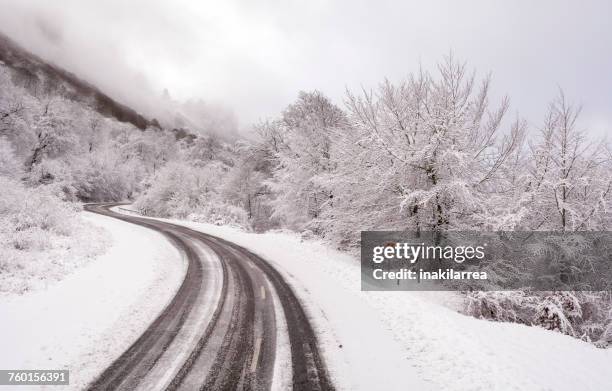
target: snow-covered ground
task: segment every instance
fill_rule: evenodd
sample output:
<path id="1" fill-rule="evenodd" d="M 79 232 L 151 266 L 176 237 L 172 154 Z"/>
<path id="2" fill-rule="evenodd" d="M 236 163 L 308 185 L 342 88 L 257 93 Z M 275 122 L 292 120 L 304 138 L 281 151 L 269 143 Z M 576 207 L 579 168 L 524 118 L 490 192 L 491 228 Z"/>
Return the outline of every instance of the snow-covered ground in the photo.
<path id="1" fill-rule="evenodd" d="M 0 369 L 70 369 L 70 389 L 81 389 L 128 347 L 153 320 L 174 295 L 184 276 L 186 264 L 179 252 L 159 234 L 147 229 L 106 217 L 83 212 L 83 218 L 110 233 L 110 246 L 107 252 L 74 271 L 64 279 L 43 289 L 21 295 L 4 295 L 0 297 Z M 20 390 L 36 388 L 21 386 Z M 63 387 L 50 386 L 54 391 Z M 0 385 L 0 390 L 8 388 Z"/>
<path id="2" fill-rule="evenodd" d="M 539 391 L 612 390 L 612 349 L 603 350 L 571 337 L 533 327 L 515 324 L 488 322 L 459 314 L 456 310 L 458 299 L 453 292 L 361 292 L 359 263 L 354 257 L 334 250 L 320 242 L 302 240 L 299 235 L 288 233 L 256 234 L 225 226 L 177 221 L 173 222 L 227 239 L 248 248 L 271 262 L 294 287 L 297 294 L 306 306 L 318 332 L 330 370 L 340 390 L 502 390 Z"/>
<path id="3" fill-rule="evenodd" d="M 541 329 L 514 324 L 495 323 L 475 319 L 456 313 L 457 296 L 447 292 L 361 292 L 359 264 L 354 257 L 334 250 L 320 242 L 303 239 L 292 233 L 252 234 L 233 228 L 197 223 L 177 222 L 190 227 L 225 238 L 248 248 L 270 261 L 294 287 L 295 291 L 305 304 L 321 340 L 323 352 L 338 388 L 348 390 L 502 390 L 541 391 L 612 390 L 612 350 L 602 350 L 573 338 Z M 0 298 L 0 368 L 29 369 L 71 369 L 71 389 L 80 389 L 135 340 L 174 294 L 185 272 L 185 263 L 178 251 L 158 234 L 147 229 L 102 216 L 85 214 L 84 218 L 109 232 L 112 244 L 106 254 L 97 258 L 59 282 L 44 289 L 22 295 L 5 295 Z"/>

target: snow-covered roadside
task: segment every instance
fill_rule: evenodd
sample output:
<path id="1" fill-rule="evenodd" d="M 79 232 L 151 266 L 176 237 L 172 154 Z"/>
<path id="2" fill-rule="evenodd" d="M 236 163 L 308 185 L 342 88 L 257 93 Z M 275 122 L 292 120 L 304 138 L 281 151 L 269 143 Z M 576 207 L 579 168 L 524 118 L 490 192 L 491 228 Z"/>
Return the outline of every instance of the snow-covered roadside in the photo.
<path id="1" fill-rule="evenodd" d="M 331 249 L 322 243 L 302 240 L 298 235 L 287 233 L 252 234 L 234 228 L 172 220 L 177 223 L 224 238 L 246 247 L 272 262 L 294 287 L 297 294 L 306 305 L 319 334 L 326 358 L 336 382 L 342 389 L 383 390 L 407 389 L 416 390 L 519 390 L 523 391 L 550 390 L 558 391 L 591 390 L 612 390 L 612 379 L 609 374 L 612 363 L 612 349 L 602 350 L 573 338 L 541 329 L 514 324 L 489 322 L 461 315 L 452 309 L 454 294 L 442 292 L 361 292 L 359 264 L 353 257 Z"/>
<path id="2" fill-rule="evenodd" d="M 45 289 L 21 295 L 6 295 L 0 297 L 0 369 L 70 369 L 70 389 L 81 389 L 128 347 L 154 319 L 170 300 L 178 288 L 186 270 L 186 263 L 179 252 L 159 234 L 151 230 L 107 217 L 83 212 L 83 218 L 89 222 L 108 231 L 113 240 L 108 251 L 74 272 L 61 281 Z M 61 389 L 56 386 L 48 388 Z"/>

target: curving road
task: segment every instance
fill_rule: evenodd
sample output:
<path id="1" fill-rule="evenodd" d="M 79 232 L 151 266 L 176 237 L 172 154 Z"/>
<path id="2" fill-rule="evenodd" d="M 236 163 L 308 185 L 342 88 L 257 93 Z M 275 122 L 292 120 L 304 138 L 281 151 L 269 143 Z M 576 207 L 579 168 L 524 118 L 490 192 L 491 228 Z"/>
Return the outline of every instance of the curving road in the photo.
<path id="1" fill-rule="evenodd" d="M 185 278 L 173 299 L 139 338 L 94 381 L 89 386 L 90 390 L 263 390 L 291 387 L 295 390 L 334 390 L 318 348 L 315 335 L 304 310 L 292 290 L 279 273 L 260 257 L 237 245 L 219 238 L 167 222 L 116 213 L 109 208 L 119 204 L 86 204 L 86 210 L 159 231 L 184 254 L 188 262 Z M 280 348 L 282 340 L 288 340 L 289 347 Z M 279 379 L 281 373 L 289 374 L 286 380 Z"/>

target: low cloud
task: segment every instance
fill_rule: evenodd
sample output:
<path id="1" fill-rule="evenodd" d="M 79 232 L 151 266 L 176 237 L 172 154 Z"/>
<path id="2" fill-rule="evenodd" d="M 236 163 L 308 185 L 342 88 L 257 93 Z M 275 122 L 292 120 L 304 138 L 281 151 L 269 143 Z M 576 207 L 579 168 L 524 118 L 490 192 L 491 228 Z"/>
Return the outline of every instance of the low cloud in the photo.
<path id="1" fill-rule="evenodd" d="M 210 104 L 231 107 L 244 129 L 258 119 L 275 115 L 296 96 L 299 90 L 320 89 L 341 104 L 345 88 L 373 87 L 386 76 L 395 81 L 422 66 L 430 69 L 445 54 L 452 50 L 481 73 L 493 72 L 494 90 L 499 96 L 509 94 L 514 107 L 536 125 L 560 85 L 574 101 L 584 103 L 584 125 L 601 129 L 612 123 L 609 106 L 612 101 L 612 78 L 608 75 L 612 65 L 612 32 L 607 19 L 612 12 L 612 5 L 604 0 L 585 3 L 546 1 L 535 4 L 530 2 L 476 1 L 468 5 L 448 0 L 410 4 L 406 2 L 326 1 L 299 2 L 275 0 L 256 2 L 230 0 L 221 2 L 177 0 L 173 1 L 151 0 L 88 2 L 77 0 L 63 0 L 61 8 L 57 3 L 39 0 L 1 0 L 0 29 L 32 51 L 85 78 L 117 98 L 144 112 L 154 112 L 165 87 L 176 100 L 202 99 Z"/>

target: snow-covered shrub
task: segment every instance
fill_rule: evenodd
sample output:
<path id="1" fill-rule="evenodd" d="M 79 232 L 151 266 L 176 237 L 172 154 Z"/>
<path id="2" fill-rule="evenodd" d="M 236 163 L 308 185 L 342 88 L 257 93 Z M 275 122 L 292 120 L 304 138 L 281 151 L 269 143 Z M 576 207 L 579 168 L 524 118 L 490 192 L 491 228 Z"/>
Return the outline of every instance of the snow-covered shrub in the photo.
<path id="1" fill-rule="evenodd" d="M 537 326 L 550 330 L 555 331 L 591 342 L 595 342 L 599 346 L 607 346 L 612 340 L 612 302 L 610 296 L 607 292 L 578 292 L 564 291 L 558 292 L 516 291 L 475 291 L 468 292 L 464 312 L 469 315 L 479 318 L 497 321 L 511 322 Z"/>
<path id="2" fill-rule="evenodd" d="M 103 151 L 98 153 L 89 154 L 79 159 L 78 166 L 73 172 L 73 176 L 71 182 L 71 186 L 75 191 L 75 195 L 77 199 L 87 202 L 118 201 L 122 201 L 128 199 L 138 188 L 139 183 L 143 175 L 141 166 L 134 160 L 122 162 L 117 157 L 111 157 L 117 153 L 113 151 Z"/>
<path id="3" fill-rule="evenodd" d="M 612 346 L 612 321 L 609 321 L 606 327 L 598 340 L 594 343 L 598 346 L 604 348 L 611 346 Z M 608 318 L 612 320 L 612 317 Z"/>
<path id="4" fill-rule="evenodd" d="M 161 168 L 151 181 L 150 187 L 135 202 L 136 210 L 145 215 L 189 219 L 217 224 L 233 224 L 248 228 L 248 219 L 247 212 L 242 208 L 225 202 L 219 192 L 221 188 L 221 178 L 227 172 L 227 167 L 219 162 L 213 162 L 201 167 L 196 167 L 183 162 L 172 162 Z"/>
<path id="5" fill-rule="evenodd" d="M 135 206 L 142 214 L 164 217 L 176 217 L 183 218 L 194 212 L 201 202 L 201 198 L 206 196 L 214 190 L 216 180 L 218 180 L 218 176 L 195 168 L 187 164 L 178 162 L 172 162 L 161 168 L 150 181 L 150 185 L 142 195 L 137 199 Z"/>
<path id="6" fill-rule="evenodd" d="M 236 206 L 224 203 L 212 203 L 201 206 L 198 213 L 193 213 L 187 216 L 188 219 L 194 221 L 211 223 L 217 225 L 234 225 L 242 227 L 248 227 L 249 223 L 247 213 L 244 209 Z"/>
<path id="7" fill-rule="evenodd" d="M 28 188 L 16 180 L 0 177 L 0 188 L 4 189 L 0 199 L 0 217 L 3 229 L 19 233 L 26 232 L 31 229 L 37 229 L 58 234 L 67 235 L 71 233 L 70 222 L 75 213 L 75 207 L 62 201 L 46 187 Z"/>
<path id="8" fill-rule="evenodd" d="M 0 240 L 0 292 L 23 293 L 38 284 L 45 284 L 52 280 L 58 280 L 92 256 L 101 252 L 104 246 L 105 238 L 104 233 L 85 225 L 77 216 L 78 206 L 63 201 L 54 186 L 28 187 L 16 180 L 0 176 Z M 100 240 L 85 239 L 89 234 L 100 235 Z"/>
<path id="9" fill-rule="evenodd" d="M 576 296 L 569 292 L 560 292 L 546 296 L 537 304 L 533 323 L 549 330 L 555 330 L 568 335 L 576 336 L 576 331 L 572 325 L 582 319 L 581 303 Z"/>
<path id="10" fill-rule="evenodd" d="M 527 324 L 531 324 L 533 313 L 533 307 L 537 304 L 523 291 L 492 291 L 488 292 L 482 291 L 476 291 L 467 293 L 467 298 L 465 312 L 470 315 L 478 318 Z"/>

